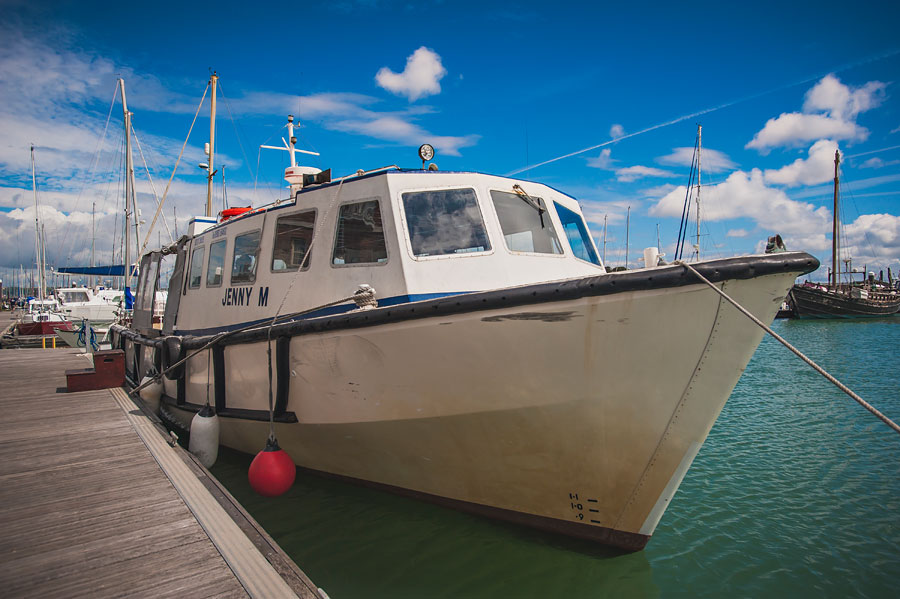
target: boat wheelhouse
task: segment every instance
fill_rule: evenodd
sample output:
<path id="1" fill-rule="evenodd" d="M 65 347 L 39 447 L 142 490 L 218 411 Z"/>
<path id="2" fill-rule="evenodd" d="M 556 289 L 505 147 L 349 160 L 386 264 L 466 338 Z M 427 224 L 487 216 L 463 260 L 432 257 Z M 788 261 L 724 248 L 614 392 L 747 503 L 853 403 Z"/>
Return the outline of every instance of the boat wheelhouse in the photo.
<path id="1" fill-rule="evenodd" d="M 472 172 L 384 169 L 331 181 L 325 173 L 291 171 L 286 171 L 292 194 L 287 200 L 221 220 L 198 217 L 178 244 L 143 256 L 132 327 L 113 326 L 113 346 L 125 349 L 127 372 L 134 382 L 163 371 L 162 415 L 183 427 L 209 401 L 221 418 L 221 444 L 250 453 L 258 451 L 269 430 L 270 408 L 280 444 L 299 466 L 495 517 L 634 550 L 644 547 L 760 340 L 763 332 L 678 264 L 607 274 L 576 200 L 543 184 Z M 694 267 L 762 319 L 771 321 L 795 278 L 818 267 L 816 259 L 801 251 L 696 262 Z M 152 327 L 150 306 L 163 254 L 176 255 L 161 332 Z"/>

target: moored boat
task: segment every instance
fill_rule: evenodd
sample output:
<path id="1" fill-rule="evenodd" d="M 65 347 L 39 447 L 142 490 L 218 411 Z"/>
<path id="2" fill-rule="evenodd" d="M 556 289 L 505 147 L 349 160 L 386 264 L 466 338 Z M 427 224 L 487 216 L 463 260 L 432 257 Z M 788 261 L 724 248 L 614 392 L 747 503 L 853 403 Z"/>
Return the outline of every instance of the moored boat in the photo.
<path id="1" fill-rule="evenodd" d="M 835 150 L 833 226 L 832 243 L 832 264 L 828 284 L 821 284 L 809 282 L 793 285 L 789 297 L 795 318 L 844 318 L 889 316 L 900 311 L 900 292 L 889 287 L 880 287 L 874 283 L 874 279 L 858 283 L 842 280 L 840 253 L 839 167 L 840 163 L 840 152 Z M 852 272 L 845 272 L 846 277 L 852 276 Z"/>
<path id="2" fill-rule="evenodd" d="M 28 302 L 27 306 L 15 327 L 16 334 L 22 336 L 45 335 L 53 335 L 58 330 L 71 331 L 73 327 L 71 322 L 60 312 L 58 303 L 54 300 L 47 300 L 33 299 Z"/>
<path id="3" fill-rule="evenodd" d="M 271 414 L 280 444 L 298 466 L 496 517 L 634 550 L 644 547 L 761 338 L 762 332 L 678 264 L 607 274 L 576 200 L 543 184 L 471 172 L 387 168 L 331 180 L 329 173 L 295 165 L 291 134 L 290 198 L 227 219 L 197 218 L 178 244 L 143 256 L 132 327 L 112 326 L 112 346 L 125 349 L 127 374 L 136 382 L 202 350 L 164 376 L 163 413 L 184 427 L 208 400 L 221 418 L 221 444 L 255 454 L 267 436 Z M 696 262 L 693 266 L 764 320 L 771 321 L 795 277 L 819 267 L 815 258 L 801 251 Z M 151 303 L 163 254 L 176 256 L 161 332 L 152 328 Z"/>

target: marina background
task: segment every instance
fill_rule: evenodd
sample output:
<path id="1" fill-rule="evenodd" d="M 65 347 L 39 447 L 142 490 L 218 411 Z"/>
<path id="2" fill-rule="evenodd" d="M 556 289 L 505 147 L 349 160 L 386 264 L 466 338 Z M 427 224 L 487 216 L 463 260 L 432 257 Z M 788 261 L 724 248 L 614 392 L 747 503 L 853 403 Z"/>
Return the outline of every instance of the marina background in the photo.
<path id="1" fill-rule="evenodd" d="M 895 82 L 900 63 L 895 27 L 900 9 L 891 3 L 865 2 L 849 8 L 838 2 L 759 2 L 747 7 L 700 1 L 688 7 L 663 3 L 611 6 L 525 2 L 516 4 L 462 2 L 417 4 L 390 0 L 267 4 L 265 8 L 238 2 L 136 5 L 64 1 L 47 4 L 2 0 L 0 15 L 0 184 L 0 276 L 9 284 L 17 267 L 32 268 L 34 236 L 28 145 L 36 144 L 37 174 L 51 267 L 88 264 L 92 205 L 97 204 L 98 262 L 110 261 L 122 241 L 114 236 L 121 213 L 119 105 L 110 106 L 117 76 L 126 79 L 136 134 L 161 195 L 212 69 L 221 75 L 217 153 L 216 208 L 222 205 L 224 171 L 229 205 L 260 205 L 283 196 L 284 153 L 258 151 L 259 144 L 278 142 L 286 113 L 298 115 L 301 148 L 322 152 L 311 164 L 341 175 L 389 164 L 417 168 L 416 147 L 431 142 L 440 169 L 514 173 L 552 186 L 580 199 L 599 245 L 607 222 L 607 261 L 614 266 L 626 264 L 625 223 L 630 207 L 630 267 L 637 267 L 640 249 L 658 244 L 672 257 L 697 122 L 704 126 L 702 255 L 718 257 L 761 250 L 767 236 L 780 232 L 789 247 L 826 257 L 830 238 L 830 182 L 834 146 L 844 152 L 845 246 L 858 268 L 899 270 L 900 224 L 896 203 L 900 188 L 900 105 Z M 208 108 L 203 107 L 163 212 L 169 224 L 153 232 L 152 241 L 165 244 L 202 210 L 205 194 L 203 146 L 208 128 Z M 156 206 L 142 162 L 136 158 L 140 208 L 148 221 Z M 114 119 L 103 137 L 111 107 Z M 824 267 L 813 277 L 824 281 Z"/>
<path id="2" fill-rule="evenodd" d="M 302 472 L 288 495 L 273 501 L 254 495 L 245 478 L 251 457 L 223 449 L 213 472 L 304 570 L 334 597 L 724 597 L 891 597 L 900 573 L 900 452 L 897 435 L 767 336 L 748 366 L 645 551 L 622 555 L 592 544 L 552 536 Z M 773 329 L 896 421 L 900 416 L 900 374 L 894 348 L 900 341 L 900 317 L 863 320 L 776 321 Z"/>

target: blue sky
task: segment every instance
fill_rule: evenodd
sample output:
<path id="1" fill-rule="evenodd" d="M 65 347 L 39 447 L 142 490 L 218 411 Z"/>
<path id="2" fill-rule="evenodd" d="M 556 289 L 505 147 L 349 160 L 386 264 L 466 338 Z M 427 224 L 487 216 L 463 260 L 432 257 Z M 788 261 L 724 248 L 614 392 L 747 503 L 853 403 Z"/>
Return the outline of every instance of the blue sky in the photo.
<path id="1" fill-rule="evenodd" d="M 624 263 L 625 213 L 631 206 L 631 267 L 644 246 L 656 245 L 657 224 L 664 252 L 672 257 L 697 124 L 703 124 L 703 256 L 715 257 L 758 251 L 769 234 L 781 233 L 790 249 L 804 249 L 830 261 L 832 161 L 835 147 L 843 153 L 845 244 L 856 265 L 900 270 L 900 44 L 896 36 L 900 7 L 892 3 L 757 3 L 625 4 L 352 1 L 320 3 L 159 3 L 138 8 L 128 3 L 91 2 L 32 3 L 0 0 L 0 277 L 9 280 L 9 268 L 33 262 L 34 216 L 28 145 L 35 143 L 41 210 L 52 264 L 86 264 L 89 255 L 91 203 L 97 203 L 97 261 L 110 260 L 120 203 L 121 111 L 117 100 L 102 142 L 117 76 L 124 77 L 135 129 L 159 195 L 163 192 L 212 69 L 221 76 L 216 164 L 226 164 L 229 203 L 261 205 L 284 195 L 285 153 L 258 151 L 259 144 L 278 142 L 287 112 L 301 120 L 300 147 L 322 153 L 308 163 L 340 175 L 385 165 L 418 166 L 416 147 L 431 142 L 441 169 L 511 174 L 546 183 L 579 199 L 599 240 L 605 215 L 609 221 L 607 260 L 612 266 Z M 204 104 L 164 207 L 167 222 L 150 242 L 168 241 L 176 207 L 179 233 L 205 203 L 205 175 L 196 167 L 208 136 L 208 109 Z M 156 204 L 137 152 L 139 198 L 144 219 L 150 221 Z"/>

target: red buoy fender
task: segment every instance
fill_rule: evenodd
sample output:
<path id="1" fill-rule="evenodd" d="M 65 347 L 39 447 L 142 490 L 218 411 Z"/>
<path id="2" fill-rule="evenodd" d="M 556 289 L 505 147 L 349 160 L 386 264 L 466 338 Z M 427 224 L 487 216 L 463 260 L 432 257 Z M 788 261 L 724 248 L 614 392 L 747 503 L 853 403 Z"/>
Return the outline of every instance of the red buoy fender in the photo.
<path id="1" fill-rule="evenodd" d="M 273 438 L 269 438 L 263 451 L 259 452 L 253 460 L 248 471 L 248 477 L 250 485 L 258 494 L 268 497 L 273 497 L 281 495 L 290 489 L 296 478 L 296 466 L 288 454 L 278 446 L 277 441 Z"/>

